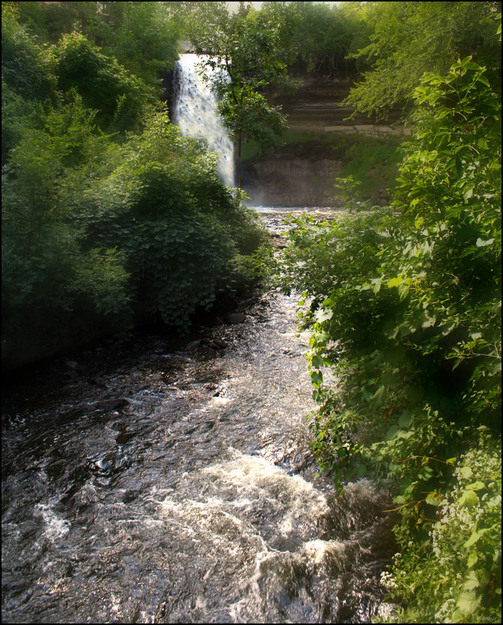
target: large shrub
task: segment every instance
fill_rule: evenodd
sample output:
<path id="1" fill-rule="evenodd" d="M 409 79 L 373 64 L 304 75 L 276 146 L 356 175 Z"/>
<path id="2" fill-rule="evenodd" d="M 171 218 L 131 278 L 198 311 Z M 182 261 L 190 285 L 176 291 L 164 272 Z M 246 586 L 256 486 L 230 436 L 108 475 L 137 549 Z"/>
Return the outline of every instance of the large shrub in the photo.
<path id="1" fill-rule="evenodd" d="M 39 46 L 26 28 L 18 22 L 18 10 L 10 3 L 2 3 L 2 165 L 6 164 L 11 150 L 21 139 L 24 128 L 32 123 L 36 112 L 56 99 L 56 80 L 52 74 L 43 49 Z"/>
<path id="2" fill-rule="evenodd" d="M 206 154 L 196 143 L 182 138 L 165 113 L 154 115 L 143 134 L 130 138 L 126 144 L 118 146 L 98 131 L 94 123 L 95 113 L 82 106 L 81 98 L 75 93 L 73 102 L 46 115 L 41 129 L 29 129 L 12 154 L 9 176 L 4 176 L 3 245 L 3 298 L 4 358 L 17 363 L 30 342 L 36 347 L 42 337 L 45 351 L 50 351 L 46 343 L 71 343 L 72 329 L 89 327 L 104 331 L 128 329 L 134 312 L 139 319 L 160 320 L 179 331 L 187 331 L 198 311 L 210 309 L 218 298 L 233 298 L 247 290 L 255 279 L 245 258 L 256 251 L 265 238 L 254 217 L 216 175 L 215 158 Z"/>
<path id="3" fill-rule="evenodd" d="M 18 22 L 18 9 L 12 3 L 2 3 L 2 79 L 9 88 L 27 100 L 42 100 L 52 97 L 54 88 L 54 80 L 45 61 L 42 49 L 38 45 L 27 29 Z"/>
<path id="4" fill-rule="evenodd" d="M 140 130 L 147 104 L 153 104 L 153 95 L 150 89 L 138 78 L 124 69 L 115 58 L 104 55 L 94 43 L 80 33 L 72 32 L 62 37 L 50 50 L 50 58 L 54 73 L 57 77 L 57 87 L 65 93 L 75 88 L 81 96 L 85 106 L 97 111 L 96 119 L 102 129 L 110 131 Z"/>
<path id="5" fill-rule="evenodd" d="M 79 199 L 89 245 L 109 246 L 114 242 L 123 251 L 137 312 L 157 315 L 167 324 L 186 329 L 197 310 L 210 308 L 220 293 L 236 291 L 240 281 L 234 262 L 236 255 L 252 253 L 262 241 L 262 234 L 251 215 L 217 176 L 214 158 L 205 154 L 196 143 L 181 137 L 177 128 L 171 124 L 165 114 L 159 114 L 152 119 L 147 130 L 129 144 L 129 152 L 123 163 L 108 176 L 90 187 Z M 102 201 L 113 196 L 114 203 Z"/>
<path id="6" fill-rule="evenodd" d="M 396 599 L 402 593 L 411 606 L 404 616 L 412 621 L 453 616 L 468 620 L 474 613 L 490 618 L 501 603 L 501 581 L 497 574 L 501 547 L 495 532 L 483 529 L 487 568 L 483 574 L 471 556 L 472 572 L 462 579 L 464 593 L 446 593 L 440 564 L 428 566 L 431 584 L 441 588 L 434 597 L 417 592 L 417 560 L 431 562 L 432 540 L 438 552 L 449 556 L 452 571 L 462 570 L 465 554 L 442 532 L 433 529 L 444 506 L 455 505 L 449 494 L 469 459 L 469 449 L 481 447 L 491 466 L 500 466 L 495 447 L 484 447 L 482 431 L 499 440 L 501 428 L 500 380 L 501 362 L 501 231 L 500 214 L 501 120 L 499 91 L 492 86 L 485 69 L 467 58 L 454 64 L 446 77 L 428 73 L 417 91 L 416 132 L 405 152 L 391 208 L 341 219 L 319 227 L 301 220 L 291 234 L 291 245 L 285 258 L 288 285 L 305 291 L 312 300 L 302 322 L 313 331 L 309 358 L 315 398 L 322 404 L 312 424 L 316 439 L 312 446 L 324 469 L 351 467 L 354 475 L 373 473 L 390 481 L 401 520 L 396 532 L 403 549 L 402 560 L 395 565 Z M 479 491 L 489 495 L 480 501 L 481 517 L 495 519 L 487 507 L 495 490 L 480 475 L 463 487 L 474 503 Z M 337 385 L 324 384 L 323 366 L 331 368 L 338 378 Z M 481 527 L 474 522 L 464 540 L 474 546 Z M 449 609 L 441 607 L 449 600 Z"/>
<path id="7" fill-rule="evenodd" d="M 2 177 L 2 357 L 4 364 L 15 365 L 69 346 L 93 333 L 97 335 L 118 325 L 118 316 L 124 320 L 129 316 L 128 294 L 125 287 L 127 276 L 119 253 L 113 244 L 107 248 L 92 246 L 84 249 L 80 226 L 67 200 L 75 180 L 76 172 L 91 172 L 86 163 L 99 163 L 96 153 L 102 153 L 107 140 L 96 133 L 93 112 L 83 107 L 77 96 L 75 100 L 59 110 L 53 109 L 39 120 L 40 128 L 24 127 L 21 141 L 11 151 L 8 169 Z"/>

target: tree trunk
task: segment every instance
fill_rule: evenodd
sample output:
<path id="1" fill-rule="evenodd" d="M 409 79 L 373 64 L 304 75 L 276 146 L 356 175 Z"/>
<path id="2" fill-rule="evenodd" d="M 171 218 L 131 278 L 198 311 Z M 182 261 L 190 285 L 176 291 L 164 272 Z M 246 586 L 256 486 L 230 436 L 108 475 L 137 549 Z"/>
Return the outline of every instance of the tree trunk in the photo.
<path id="1" fill-rule="evenodd" d="M 240 190 L 242 183 L 241 172 L 241 161 L 242 139 L 242 134 L 243 133 L 239 132 L 237 138 L 237 147 L 236 166 L 238 182 L 237 181 L 237 186 Z"/>

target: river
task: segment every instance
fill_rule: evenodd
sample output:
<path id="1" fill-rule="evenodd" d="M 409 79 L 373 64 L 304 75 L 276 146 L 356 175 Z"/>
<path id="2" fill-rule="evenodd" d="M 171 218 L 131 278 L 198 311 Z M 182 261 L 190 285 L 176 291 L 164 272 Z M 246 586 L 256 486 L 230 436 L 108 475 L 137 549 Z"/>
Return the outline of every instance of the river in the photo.
<path id="1" fill-rule="evenodd" d="M 348 484 L 342 497 L 335 496 L 331 481 L 320 475 L 309 451 L 310 436 L 305 415 L 315 408 L 305 358 L 309 335 L 296 333 L 296 297 L 271 292 L 248 303 L 242 323 L 223 323 L 204 329 L 188 343 L 175 345 L 162 335 L 141 336 L 122 347 L 109 343 L 34 368 L 4 389 L 2 438 L 2 622 L 22 623 L 325 622 L 370 622 L 372 616 L 385 608 L 379 576 L 394 552 L 390 517 L 383 512 L 389 501 L 368 479 Z M 260 209 L 270 230 L 280 232 L 285 211 Z"/>

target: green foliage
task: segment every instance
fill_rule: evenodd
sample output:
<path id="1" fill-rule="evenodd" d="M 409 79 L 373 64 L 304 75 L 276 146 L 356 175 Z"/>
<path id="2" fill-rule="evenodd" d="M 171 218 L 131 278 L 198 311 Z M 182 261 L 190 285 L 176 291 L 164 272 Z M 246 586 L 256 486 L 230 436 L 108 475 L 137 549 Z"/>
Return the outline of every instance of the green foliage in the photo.
<path id="1" fill-rule="evenodd" d="M 402 540 L 408 542 L 409 547 L 404 554 L 397 554 L 392 572 L 382 574 L 382 581 L 393 595 L 402 597 L 402 601 L 407 607 L 394 616 L 393 620 L 401 622 L 498 622 L 501 612 L 501 449 L 481 425 L 478 434 L 477 447 L 460 456 L 448 459 L 449 465 L 454 467 L 452 487 L 446 495 L 431 492 L 427 497 L 436 518 L 430 529 L 427 543 L 415 543 L 412 535 L 403 533 Z"/>
<path id="2" fill-rule="evenodd" d="M 7 362 L 23 361 L 23 351 L 42 344 L 47 351 L 51 342 L 56 346 L 71 344 L 71 328 L 75 326 L 75 313 L 90 325 L 125 327 L 129 324 L 129 297 L 126 289 L 127 277 L 119 254 L 110 248 L 85 250 L 81 242 L 82 233 L 67 200 L 77 170 L 86 169 L 86 163 L 96 162 L 96 154 L 102 151 L 104 138 L 95 132 L 94 112 L 84 108 L 79 97 L 75 94 L 75 100 L 58 110 L 51 109 L 37 121 L 39 128 L 23 127 L 21 140 L 11 151 L 8 170 L 2 177 L 2 325 L 4 340 L 3 359 Z"/>
<path id="3" fill-rule="evenodd" d="M 23 1 L 21 2 L 13 2 L 19 15 L 19 20 L 21 24 L 25 25 L 36 38 L 39 43 L 46 44 L 55 44 L 62 35 L 99 23 L 99 6 L 97 2 L 88 1 L 68 2 L 41 2 Z"/>
<path id="4" fill-rule="evenodd" d="M 291 63 L 294 67 L 308 72 L 333 78 L 346 79 L 355 75 L 359 68 L 359 61 L 348 57 L 356 44 L 360 47 L 366 44 L 370 29 L 361 10 L 356 7 L 356 3 L 346 3 L 330 6 L 325 3 L 301 2 L 292 2 L 285 7 L 279 6 L 276 10 L 283 10 L 287 17 L 285 21 L 289 28 L 282 35 L 288 40 L 295 56 Z"/>
<path id="5" fill-rule="evenodd" d="M 497 67 L 500 55 L 500 43 L 497 37 L 497 23 L 502 17 L 496 2 L 378 2 L 368 4 L 363 10 L 373 30 L 370 43 L 354 54 L 355 58 L 364 58 L 371 65 L 371 69 L 363 73 L 363 80 L 354 85 L 345 103 L 355 106 L 355 112 L 365 113 L 378 119 L 385 119 L 394 108 L 399 108 L 404 115 L 413 103 L 414 90 L 419 84 L 423 73 L 429 71 L 444 74 L 457 58 L 472 55 L 477 61 L 490 67 Z M 492 80 L 499 80 L 499 72 L 495 72 Z"/>
<path id="6" fill-rule="evenodd" d="M 491 73 L 468 57 L 453 64 L 447 76 L 426 73 L 417 92 L 416 132 L 405 148 L 392 207 L 354 214 L 319 225 L 307 218 L 297 221 L 284 256 L 283 274 L 287 287 L 303 291 L 310 306 L 300 314 L 302 326 L 313 330 L 308 358 L 315 397 L 321 408 L 312 419 L 313 450 L 323 468 L 348 477 L 370 474 L 385 480 L 396 493 L 395 501 L 401 519 L 396 532 L 404 553 L 394 566 L 393 599 L 404 602 L 408 622 L 428 622 L 451 617 L 466 622 L 475 613 L 491 617 L 501 605 L 501 581 L 497 575 L 501 547 L 497 537 L 494 500 L 501 422 L 501 221 L 501 105 L 498 89 L 491 84 Z M 436 525 L 441 506 L 448 508 L 446 529 Z M 492 467 L 491 479 L 480 470 L 482 459 Z M 495 440 L 496 447 L 486 446 L 486 432 Z M 487 504 L 479 502 L 479 491 L 487 494 Z M 328 379 L 326 369 L 337 379 L 335 384 Z M 468 520 L 466 509 L 478 511 Z M 474 547 L 480 540 L 480 560 Z M 424 571 L 428 570 L 429 580 L 424 584 Z"/>
<path id="7" fill-rule="evenodd" d="M 33 123 L 33 118 L 43 105 L 55 99 L 55 93 L 56 81 L 50 70 L 43 51 L 37 44 L 26 28 L 20 24 L 17 7 L 12 3 L 2 3 L 2 164 L 6 164 L 11 150 L 21 138 L 24 128 Z"/>
<path id="8" fill-rule="evenodd" d="M 35 100 L 42 101 L 53 96 L 54 90 L 54 80 L 45 61 L 43 51 L 30 35 L 26 28 L 18 22 L 19 13 L 14 4 L 5 2 L 2 6 L 2 82 L 16 94 L 26 100 Z"/>
<path id="9" fill-rule="evenodd" d="M 192 19 L 191 39 L 199 52 L 207 54 L 206 64 L 214 69 L 210 79 L 220 99 L 219 110 L 226 126 L 237 141 L 237 162 L 241 163 L 241 149 L 244 139 L 253 139 L 263 147 L 276 144 L 282 132 L 286 127 L 286 121 L 279 108 L 269 104 L 263 92 L 268 85 L 287 81 L 287 66 L 288 50 L 282 35 L 282 14 L 272 11 L 256 11 L 248 6 L 231 16 L 220 3 L 201 3 L 201 7 L 195 13 Z M 238 175 L 238 187 L 242 186 L 240 169 Z"/>
<path id="10" fill-rule="evenodd" d="M 115 58 L 122 67 L 139 78 L 160 96 L 161 92 L 160 76 L 173 68 L 177 57 L 177 43 L 182 34 L 183 22 L 176 3 L 161 2 L 63 2 L 43 3 L 23 2 L 13 2 L 19 15 L 19 21 L 35 35 L 39 43 L 54 45 L 62 36 L 78 32 L 101 48 L 101 52 L 107 56 Z"/>
<path id="11" fill-rule="evenodd" d="M 236 254 L 246 255 L 254 251 L 262 240 L 262 235 L 241 203 L 240 196 L 234 197 L 221 181 L 216 173 L 214 158 L 203 153 L 196 143 L 180 137 L 178 129 L 169 123 L 167 116 L 161 113 L 151 119 L 144 133 L 131 141 L 122 156 L 122 164 L 74 198 L 79 207 L 86 238 L 90 244 L 108 247 L 117 244 L 124 254 L 125 266 L 130 275 L 130 284 L 136 311 L 140 316 L 158 316 L 165 323 L 183 331 L 188 329 L 195 314 L 200 309 L 209 309 L 222 291 L 229 294 L 238 287 L 241 277 L 233 260 Z"/>
<path id="12" fill-rule="evenodd" d="M 341 173 L 341 178 L 346 178 L 351 180 L 356 184 L 357 192 L 346 187 L 349 192 L 348 202 L 350 206 L 354 206 L 357 199 L 364 200 L 369 200 L 379 195 L 383 196 L 387 189 L 392 187 L 398 174 L 398 165 L 401 159 L 399 148 L 404 138 L 394 136 L 379 138 L 375 138 L 358 135 L 352 135 L 348 137 L 340 137 L 336 139 L 337 143 L 347 146 L 345 152 L 345 159 L 347 163 Z M 336 179 L 336 190 L 344 190 Z M 339 145 L 338 150 L 343 149 L 343 145 Z"/>
<path id="13" fill-rule="evenodd" d="M 92 38 L 107 56 L 115 57 L 120 65 L 130 73 L 140 78 L 146 84 L 154 88 L 160 97 L 162 89 L 159 77 L 173 68 L 178 56 L 177 44 L 182 34 L 182 22 L 173 3 L 165 2 L 108 2 L 100 3 L 100 10 L 93 21 L 83 31 L 88 38 Z"/>
<path id="14" fill-rule="evenodd" d="M 153 113 L 149 101 L 155 105 L 152 90 L 70 25 L 73 9 L 62 4 L 59 24 L 65 34 L 43 52 L 30 28 L 42 39 L 52 36 L 45 24 L 37 24 L 37 17 L 44 9 L 34 5 L 19 11 L 9 5 L 3 8 L 7 19 L 2 34 L 9 52 L 3 74 L 3 101 L 7 110 L 3 120 L 2 223 L 2 294 L 3 366 L 14 367 L 102 336 L 129 331 L 135 319 L 159 319 L 179 330 L 187 330 L 199 310 L 210 308 L 218 298 L 242 295 L 255 284 L 259 273 L 254 257 L 265 237 L 239 193 L 233 195 L 217 177 L 214 156 L 204 154 L 196 143 L 182 139 L 164 112 Z M 126 15 L 138 15 L 138 26 L 146 26 L 162 8 L 131 6 L 150 3 L 127 3 L 130 7 L 117 7 L 120 39 L 123 44 L 135 28 L 126 28 Z M 53 97 L 42 100 L 35 80 L 33 93 L 23 79 L 42 67 L 49 79 Z M 96 3 L 75 8 L 84 25 L 98 22 Z M 23 11 L 27 25 L 21 27 L 18 14 Z"/>
<path id="15" fill-rule="evenodd" d="M 115 58 L 106 56 L 89 40 L 83 35 L 74 32 L 64 36 L 50 49 L 50 59 L 58 80 L 58 88 L 67 93 L 74 89 L 78 91 L 86 107 L 97 111 L 97 121 L 102 129 L 112 131 L 138 130 L 141 126 L 146 105 L 153 102 L 151 93 L 143 82 L 120 66 Z"/>

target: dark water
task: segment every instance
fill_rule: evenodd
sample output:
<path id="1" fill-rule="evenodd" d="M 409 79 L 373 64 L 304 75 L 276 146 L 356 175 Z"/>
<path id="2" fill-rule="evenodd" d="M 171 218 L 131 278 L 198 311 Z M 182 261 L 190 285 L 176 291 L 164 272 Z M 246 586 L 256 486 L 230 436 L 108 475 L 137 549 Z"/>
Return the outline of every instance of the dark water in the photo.
<path id="1" fill-rule="evenodd" d="M 60 359 L 4 391 L 2 458 L 2 620 L 15 623 L 118 622 L 159 623 L 182 622 L 368 622 L 383 606 L 379 575 L 394 551 L 389 518 L 382 512 L 388 501 L 368 480 L 349 484 L 342 499 L 335 497 L 330 483 L 317 472 L 308 448 L 310 437 L 304 416 L 315 407 L 305 361 L 308 335 L 296 336 L 296 300 L 273 292 L 248 306 L 244 323 L 218 325 L 177 350 L 160 336 L 140 337 L 126 349 L 111 346 L 78 354 L 70 362 Z M 279 214 L 260 211 L 271 229 L 281 231 Z"/>

